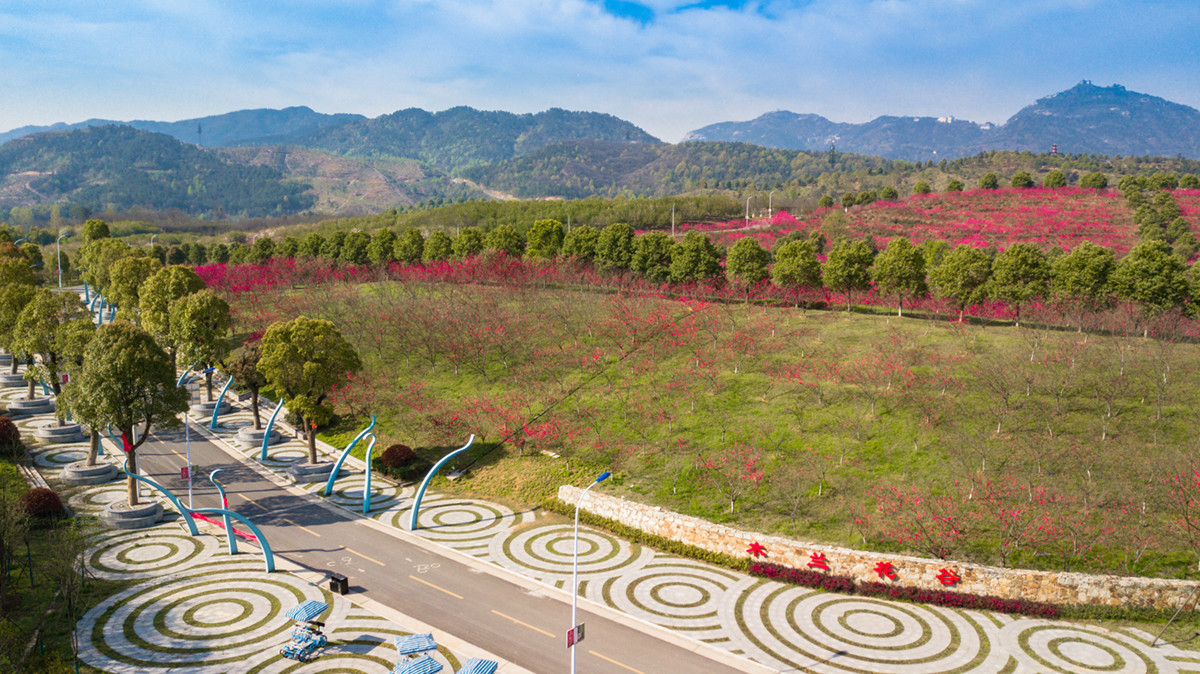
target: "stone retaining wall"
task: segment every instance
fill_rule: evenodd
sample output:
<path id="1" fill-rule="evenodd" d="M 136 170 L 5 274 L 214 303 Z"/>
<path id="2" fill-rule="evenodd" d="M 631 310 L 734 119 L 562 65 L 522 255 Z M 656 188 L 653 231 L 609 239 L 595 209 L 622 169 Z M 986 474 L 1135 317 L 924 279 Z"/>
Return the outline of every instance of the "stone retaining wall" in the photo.
<path id="1" fill-rule="evenodd" d="M 598 493 L 592 490 L 579 506 L 582 510 L 658 536 L 736 557 L 746 556 L 751 543 L 757 542 L 766 549 L 767 556 L 761 560 L 807 570 L 812 553 L 824 553 L 831 574 L 851 577 L 858 581 L 880 581 L 875 569 L 878 562 L 889 562 L 894 566 L 897 584 L 1059 604 L 1087 604 L 1175 609 L 1187 600 L 1198 583 L 1187 581 L 1000 568 L 958 562 L 867 552 L 742 531 L 664 509 Z M 581 489 L 564 484 L 558 491 L 558 499 L 574 506 L 582 493 Z M 946 587 L 936 578 L 944 568 L 960 576 L 961 582 Z"/>

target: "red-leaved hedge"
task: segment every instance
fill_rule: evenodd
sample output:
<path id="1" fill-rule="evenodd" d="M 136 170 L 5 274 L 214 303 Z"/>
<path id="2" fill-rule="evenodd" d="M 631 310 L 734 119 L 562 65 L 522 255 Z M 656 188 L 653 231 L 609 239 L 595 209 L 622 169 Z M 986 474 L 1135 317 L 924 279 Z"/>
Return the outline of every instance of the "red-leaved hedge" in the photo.
<path id="1" fill-rule="evenodd" d="M 782 582 L 843 593 L 910 601 L 952 608 L 985 610 L 1044 618 L 1058 618 L 1061 610 L 1055 605 L 1018 599 L 1011 599 L 944 590 L 933 590 L 873 581 L 856 581 L 849 577 L 825 573 L 819 571 L 799 569 L 771 563 L 753 562 L 748 570 L 750 574 Z"/>

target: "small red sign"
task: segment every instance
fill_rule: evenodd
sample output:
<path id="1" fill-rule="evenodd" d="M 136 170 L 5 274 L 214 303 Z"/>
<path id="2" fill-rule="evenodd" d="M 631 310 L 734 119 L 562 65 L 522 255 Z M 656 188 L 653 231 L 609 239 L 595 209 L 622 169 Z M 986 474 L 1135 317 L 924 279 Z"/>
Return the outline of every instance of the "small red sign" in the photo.
<path id="1" fill-rule="evenodd" d="M 567 648 L 571 648 L 573 647 L 584 639 L 584 624 L 580 623 L 566 633 L 567 641 Z"/>
<path id="2" fill-rule="evenodd" d="M 185 480 L 189 479 L 190 472 L 188 466 L 184 466 L 180 468 L 180 475 L 181 479 Z"/>

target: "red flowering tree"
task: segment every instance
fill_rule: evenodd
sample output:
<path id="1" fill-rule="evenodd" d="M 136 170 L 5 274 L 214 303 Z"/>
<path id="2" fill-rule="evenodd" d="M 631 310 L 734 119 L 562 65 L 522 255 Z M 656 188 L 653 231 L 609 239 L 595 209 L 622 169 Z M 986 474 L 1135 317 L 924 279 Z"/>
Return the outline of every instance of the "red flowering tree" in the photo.
<path id="1" fill-rule="evenodd" d="M 746 443 L 738 443 L 726 452 L 704 458 L 700 464 L 706 481 L 729 503 L 729 513 L 734 514 L 736 502 L 742 497 L 756 489 L 762 484 L 765 476 L 759 465 L 762 453 L 756 448 Z"/>

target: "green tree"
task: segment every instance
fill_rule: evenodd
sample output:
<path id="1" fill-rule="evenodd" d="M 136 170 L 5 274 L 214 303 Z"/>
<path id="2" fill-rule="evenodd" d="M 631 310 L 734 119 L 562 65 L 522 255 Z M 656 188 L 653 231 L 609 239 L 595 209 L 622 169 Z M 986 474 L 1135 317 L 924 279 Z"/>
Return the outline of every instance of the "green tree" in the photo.
<path id="1" fill-rule="evenodd" d="M 286 259 L 293 259 L 297 257 L 301 241 L 294 236 L 289 235 L 284 237 L 282 241 L 275 247 L 275 256 Z"/>
<path id="2" fill-rule="evenodd" d="M 14 348 L 16 337 L 14 329 L 18 318 L 23 310 L 33 299 L 36 289 L 32 284 L 14 283 L 0 284 L 0 345 L 12 354 L 10 374 L 17 374 L 20 357 L 25 355 Z M 0 270 L 4 262 L 0 261 Z"/>
<path id="3" fill-rule="evenodd" d="M 177 246 L 171 246 L 167 251 L 166 261 L 167 265 L 181 265 L 187 263 L 187 254 L 181 246 L 175 245 Z"/>
<path id="4" fill-rule="evenodd" d="M 1140 304 L 1147 313 L 1155 313 L 1182 306 L 1189 296 L 1189 287 L 1186 266 L 1182 260 L 1172 254 L 1166 243 L 1161 241 L 1144 241 L 1133 248 L 1128 255 L 1118 262 L 1111 276 L 1111 286 L 1119 298 Z"/>
<path id="5" fill-rule="evenodd" d="M 946 190 L 948 192 L 960 192 L 965 189 L 965 185 L 961 180 L 957 179 L 952 179 L 947 183 Z"/>
<path id="6" fill-rule="evenodd" d="M 769 268 L 771 261 L 771 254 L 759 244 L 757 240 L 751 237 L 745 237 L 737 241 L 728 252 L 726 264 L 726 272 L 732 280 L 745 286 L 752 286 L 761 283 L 770 277 Z"/>
<path id="7" fill-rule="evenodd" d="M 393 248 L 393 256 L 395 260 L 410 265 L 418 264 L 424 259 L 425 239 L 416 227 L 408 227 L 397 238 Z"/>
<path id="8" fill-rule="evenodd" d="M 372 265 L 384 265 L 395 260 L 394 248 L 397 240 L 396 232 L 387 226 L 375 232 L 371 239 L 371 242 L 368 248 L 368 258 Z"/>
<path id="9" fill-rule="evenodd" d="M 1103 173 L 1097 172 L 1093 172 L 1084 176 L 1079 180 L 1082 187 L 1101 190 L 1108 188 L 1108 177 Z"/>
<path id="10" fill-rule="evenodd" d="M 1173 174 L 1164 172 L 1155 172 L 1149 179 L 1150 188 L 1156 190 L 1175 190 L 1178 186 L 1178 180 Z"/>
<path id="11" fill-rule="evenodd" d="M 979 188 L 991 190 L 998 189 L 999 185 L 999 177 L 994 173 L 987 173 L 979 180 L 978 184 Z"/>
<path id="12" fill-rule="evenodd" d="M 1200 189 L 1200 179 L 1195 174 L 1189 173 L 1182 176 L 1179 181 L 1179 187 L 1183 189 L 1193 190 Z"/>
<path id="13" fill-rule="evenodd" d="M 150 334 L 128 322 L 117 321 L 100 327 L 85 349 L 82 366 L 65 389 L 60 401 L 73 417 L 93 429 L 114 427 L 121 435 L 131 473 L 137 473 L 137 450 L 155 427 L 173 427 L 179 425 L 178 414 L 187 410 L 190 395 L 186 389 L 176 385 L 176 374 L 167 355 Z M 127 480 L 128 504 L 138 505 L 137 483 L 130 476 Z"/>
<path id="14" fill-rule="evenodd" d="M 582 225 L 571 229 L 564 237 L 563 246 L 563 255 L 568 258 L 590 261 L 595 258 L 600 231 L 589 225 Z"/>
<path id="15" fill-rule="evenodd" d="M 524 255 L 525 247 L 525 238 L 513 225 L 502 224 L 490 231 L 486 238 L 485 243 L 486 249 L 514 258 L 519 258 Z"/>
<path id="16" fill-rule="evenodd" d="M 485 247 L 485 239 L 482 230 L 476 227 L 466 227 L 461 230 L 454 239 L 453 244 L 453 249 L 454 257 L 458 259 L 465 259 L 477 256 L 482 253 Z"/>
<path id="17" fill-rule="evenodd" d="M 897 297 L 897 316 L 902 315 L 903 302 L 907 298 L 914 299 L 927 293 L 925 261 L 920 249 L 913 246 L 907 238 L 898 237 L 891 240 L 885 248 L 875 259 L 871 268 L 871 277 L 875 284 L 876 289 L 881 295 Z"/>
<path id="18" fill-rule="evenodd" d="M 844 194 L 841 200 L 842 207 L 847 209 L 857 204 L 858 197 L 853 192 L 849 192 Z"/>
<path id="19" fill-rule="evenodd" d="M 659 231 L 652 231 L 635 237 L 633 255 L 631 259 L 631 268 L 653 282 L 662 283 L 669 280 L 672 249 L 675 243 L 667 233 Z"/>
<path id="20" fill-rule="evenodd" d="M 424 262 L 432 262 L 448 260 L 453 256 L 453 243 L 449 235 L 441 230 L 434 230 L 424 243 L 423 258 Z"/>
<path id="21" fill-rule="evenodd" d="M 343 231 L 335 231 L 325 238 L 321 245 L 319 255 L 329 260 L 334 261 L 341 259 L 342 247 L 347 237 L 347 232 Z"/>
<path id="22" fill-rule="evenodd" d="M 13 329 L 13 351 L 25 355 L 33 365 L 28 368 L 25 376 L 28 381 L 27 399 L 33 399 L 36 381 L 41 380 L 52 388 L 56 396 L 61 393 L 61 377 L 64 362 L 68 357 L 69 343 L 63 339 L 67 333 L 63 328 L 72 321 L 81 321 L 88 325 L 92 324 L 90 314 L 76 293 L 56 292 L 47 289 L 38 289 L 19 315 Z"/>
<path id="23" fill-rule="evenodd" d="M 1014 309 L 1016 322 L 1019 325 L 1022 306 L 1035 298 L 1044 297 L 1049 294 L 1049 284 L 1051 276 L 1051 267 L 1044 254 L 1039 248 L 1029 243 L 1014 243 L 996 257 L 992 265 L 992 274 L 987 291 L 990 297 L 1007 302 Z"/>
<path id="24" fill-rule="evenodd" d="M 933 191 L 929 183 L 924 180 L 919 180 L 914 184 L 913 191 L 913 195 L 920 195 L 929 194 Z"/>
<path id="25" fill-rule="evenodd" d="M 788 289 L 815 288 L 822 286 L 820 263 L 814 247 L 809 240 L 792 240 L 777 247 L 774 252 L 774 264 L 772 268 L 772 276 L 774 284 L 779 287 Z"/>
<path id="26" fill-rule="evenodd" d="M 207 263 L 207 249 L 202 243 L 194 242 L 189 253 L 187 263 L 193 266 L 201 266 Z M 277 246 L 275 254 L 279 256 L 278 247 Z"/>
<path id="27" fill-rule="evenodd" d="M 78 260 L 78 266 L 85 281 L 100 292 L 106 292 L 110 281 L 110 268 L 116 260 L 138 253 L 124 242 L 118 239 L 102 238 L 84 245 L 80 250 Z"/>
<path id="28" fill-rule="evenodd" d="M 314 258 L 320 256 L 325 245 L 325 239 L 319 232 L 310 232 L 302 240 L 298 251 L 298 255 L 303 258 Z"/>
<path id="29" fill-rule="evenodd" d="M 14 284 L 32 286 L 36 285 L 38 280 L 35 272 L 23 258 L 0 257 L 0 285 L 7 285 Z"/>
<path id="30" fill-rule="evenodd" d="M 262 425 L 260 417 L 260 390 L 268 384 L 258 368 L 258 364 L 261 358 L 261 343 L 256 341 L 246 343 L 223 361 L 222 367 L 234 380 L 235 384 L 249 391 L 251 395 L 251 407 L 254 430 L 262 430 Z"/>
<path id="31" fill-rule="evenodd" d="M 562 248 L 565 236 L 565 230 L 561 222 L 551 219 L 542 219 L 534 222 L 528 232 L 528 244 L 526 250 L 526 255 L 531 258 L 552 259 L 558 256 Z"/>
<path id="32" fill-rule="evenodd" d="M 82 230 L 82 240 L 85 245 L 97 240 L 111 237 L 109 225 L 104 221 L 99 219 L 89 219 L 84 224 Z"/>
<path id="33" fill-rule="evenodd" d="M 300 416 L 306 429 L 310 463 L 316 463 L 315 426 L 330 415 L 324 403 L 334 386 L 344 382 L 348 374 L 361 370 L 362 363 L 354 348 L 342 337 L 332 322 L 300 316 L 285 323 L 275 323 L 268 328 L 262 339 L 262 354 L 258 367 L 265 379 L 286 401 L 290 410 Z"/>
<path id="34" fill-rule="evenodd" d="M 250 250 L 247 257 L 250 262 L 257 264 L 263 264 L 269 261 L 275 255 L 275 242 L 268 236 L 258 236 L 250 246 Z"/>
<path id="35" fill-rule="evenodd" d="M 818 201 L 818 208 L 831 208 L 835 205 L 833 199 L 830 195 L 826 194 L 822 195 Z"/>
<path id="36" fill-rule="evenodd" d="M 210 289 L 206 288 L 179 298 L 170 303 L 170 340 L 185 363 L 198 363 L 205 369 L 213 368 L 223 360 L 230 350 L 229 335 L 232 323 L 232 316 L 229 305 Z M 206 398 L 210 403 L 213 399 L 212 370 L 205 372 Z"/>
<path id="37" fill-rule="evenodd" d="M 1068 184 L 1065 176 L 1062 171 L 1056 169 L 1047 173 L 1043 180 L 1043 188 L 1052 189 L 1064 187 Z"/>
<path id="38" fill-rule="evenodd" d="M 359 265 L 365 265 L 369 263 L 368 249 L 371 241 L 370 235 L 360 231 L 346 233 L 337 259 L 348 264 Z"/>
<path id="39" fill-rule="evenodd" d="M 937 266 L 932 269 L 929 274 L 930 284 L 938 295 L 949 301 L 962 318 L 966 307 L 983 299 L 985 295 L 984 290 L 991 274 L 991 259 L 986 252 L 961 243 L 948 253 Z"/>
<path id="40" fill-rule="evenodd" d="M 140 290 L 139 303 L 142 325 L 163 347 L 170 355 L 170 363 L 173 368 L 176 361 L 176 347 L 171 337 L 171 324 L 173 319 L 170 308 L 175 300 L 204 289 L 205 285 L 193 269 L 181 266 L 171 266 L 160 270 L 146 280 Z"/>
<path id="41" fill-rule="evenodd" d="M 669 280 L 673 283 L 686 283 L 701 282 L 720 278 L 722 272 L 720 264 L 720 252 L 712 242 L 709 237 L 693 230 L 688 232 L 680 241 L 675 243 L 671 251 L 671 261 L 669 269 Z"/>
<path id="42" fill-rule="evenodd" d="M 897 191 L 894 187 L 889 185 L 882 188 L 879 194 L 881 200 L 890 202 L 895 201 L 900 197 Z"/>
<path id="43" fill-rule="evenodd" d="M 1031 175 L 1025 171 L 1019 171 L 1014 174 L 1011 180 L 1011 187 L 1018 189 L 1023 189 L 1035 187 L 1035 183 Z"/>
<path id="44" fill-rule="evenodd" d="M 1051 271 L 1051 287 L 1054 295 L 1064 300 L 1081 304 L 1086 310 L 1095 310 L 1107 304 L 1110 296 L 1110 278 L 1116 264 L 1112 249 L 1085 240 L 1069 252 L 1054 261 Z"/>
<path id="45" fill-rule="evenodd" d="M 224 243 L 217 243 L 211 247 L 208 254 L 213 263 L 227 263 L 230 256 L 228 246 Z M 165 263 L 165 250 L 162 257 L 155 256 L 161 263 Z"/>
<path id="46" fill-rule="evenodd" d="M 823 280 L 826 288 L 832 291 L 844 293 L 846 298 L 846 309 L 850 310 L 855 292 L 867 292 L 871 286 L 871 277 L 870 272 L 875 254 L 873 247 L 864 239 L 840 239 L 830 251 L 823 272 Z"/>
<path id="47" fill-rule="evenodd" d="M 599 234 L 596 246 L 595 262 L 597 267 L 603 271 L 624 271 L 630 269 L 632 260 L 635 232 L 630 225 L 622 223 L 615 223 L 605 226 Z"/>
<path id="48" fill-rule="evenodd" d="M 111 302 L 117 305 L 120 317 L 139 324 L 140 290 L 146 280 L 162 269 L 162 264 L 154 257 L 124 257 L 114 262 L 110 269 L 110 286 L 106 293 Z"/>

